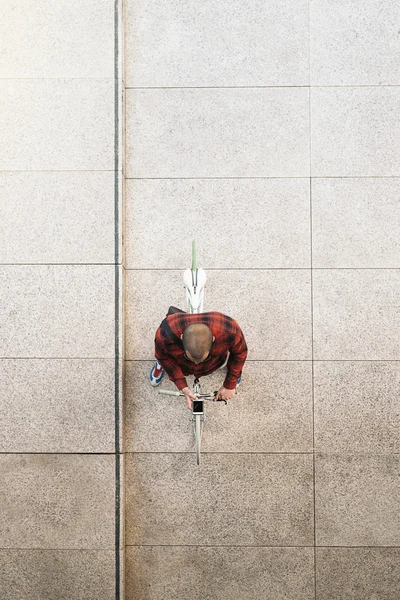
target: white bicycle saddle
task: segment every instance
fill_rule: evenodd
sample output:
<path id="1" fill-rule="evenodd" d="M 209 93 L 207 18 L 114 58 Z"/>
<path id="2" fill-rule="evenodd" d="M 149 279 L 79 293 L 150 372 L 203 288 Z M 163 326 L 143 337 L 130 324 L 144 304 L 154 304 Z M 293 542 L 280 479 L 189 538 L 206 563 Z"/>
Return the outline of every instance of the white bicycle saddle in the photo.
<path id="1" fill-rule="evenodd" d="M 201 268 L 199 268 L 194 271 L 190 268 L 185 270 L 183 276 L 184 284 L 186 291 L 186 296 L 188 307 L 188 312 L 193 313 L 198 313 L 203 311 L 204 289 L 206 282 L 206 272 Z"/>

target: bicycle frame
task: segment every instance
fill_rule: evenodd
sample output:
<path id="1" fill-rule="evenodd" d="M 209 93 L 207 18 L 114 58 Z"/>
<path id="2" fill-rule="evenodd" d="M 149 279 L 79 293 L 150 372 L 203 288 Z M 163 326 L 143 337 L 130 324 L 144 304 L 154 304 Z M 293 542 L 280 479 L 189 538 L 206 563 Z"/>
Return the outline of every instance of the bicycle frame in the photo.
<path id="1" fill-rule="evenodd" d="M 195 406 L 193 401 L 192 406 L 191 422 L 193 422 L 194 430 L 196 453 L 196 462 L 198 466 L 200 463 L 201 441 L 204 428 L 205 418 L 205 414 L 204 405 L 202 408 L 202 412 L 194 410 Z M 202 403 L 206 400 L 221 402 L 224 402 L 227 406 L 227 401 L 223 399 L 215 400 L 217 392 L 209 393 L 200 393 L 200 384 L 199 379 L 195 378 L 193 385 L 193 393 Z M 175 396 L 184 396 L 182 391 L 158 390 L 160 394 Z"/>
<path id="2" fill-rule="evenodd" d="M 196 259 L 196 243 L 194 239 L 192 242 L 192 267 L 185 270 L 183 277 L 187 303 L 187 312 L 194 314 L 203 312 L 204 294 L 204 290 L 207 278 L 204 269 L 197 268 Z M 201 403 L 201 407 L 195 406 L 195 400 L 192 404 L 192 409 L 191 422 L 193 420 L 196 451 L 196 461 L 198 466 L 200 463 L 200 458 L 201 442 L 205 420 L 204 400 L 209 400 L 216 401 L 215 399 L 217 392 L 209 393 L 204 394 L 200 393 L 200 383 L 198 378 L 195 378 L 193 385 L 193 393 Z M 164 390 L 158 390 L 161 394 L 177 396 L 184 396 L 183 392 Z M 217 401 L 221 401 L 227 404 L 227 400 L 219 399 Z"/>
<path id="3" fill-rule="evenodd" d="M 205 271 L 201 268 L 197 268 L 196 259 L 196 243 L 194 239 L 192 242 L 192 267 L 185 270 L 184 275 L 183 273 L 184 287 L 186 292 L 187 312 L 194 314 L 203 312 L 204 296 L 204 290 L 207 278 Z"/>

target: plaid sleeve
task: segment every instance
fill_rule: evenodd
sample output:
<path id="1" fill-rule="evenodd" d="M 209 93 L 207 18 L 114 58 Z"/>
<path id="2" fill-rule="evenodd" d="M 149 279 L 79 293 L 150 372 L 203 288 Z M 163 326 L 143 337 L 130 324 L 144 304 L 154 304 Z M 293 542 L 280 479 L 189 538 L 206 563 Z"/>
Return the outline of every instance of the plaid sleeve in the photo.
<path id="1" fill-rule="evenodd" d="M 229 348 L 230 354 L 227 365 L 227 374 L 223 386 L 227 389 L 235 389 L 247 356 L 247 345 L 243 334 L 238 324 L 236 322 L 236 328 L 233 341 Z"/>
<path id="2" fill-rule="evenodd" d="M 181 369 L 178 364 L 170 354 L 166 352 L 160 335 L 158 330 L 156 334 L 155 341 L 155 357 L 161 365 L 171 381 L 176 385 L 179 391 L 188 386 L 187 381 Z"/>

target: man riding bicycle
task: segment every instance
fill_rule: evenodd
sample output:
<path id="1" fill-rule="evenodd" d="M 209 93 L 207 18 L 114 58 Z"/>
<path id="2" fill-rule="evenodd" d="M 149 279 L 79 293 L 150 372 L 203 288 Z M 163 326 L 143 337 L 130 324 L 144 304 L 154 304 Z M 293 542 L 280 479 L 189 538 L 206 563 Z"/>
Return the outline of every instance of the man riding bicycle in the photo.
<path id="1" fill-rule="evenodd" d="M 247 345 L 243 334 L 237 322 L 230 317 L 218 312 L 211 312 L 192 314 L 180 311 L 167 315 L 157 330 L 155 337 L 155 352 L 156 362 L 153 366 L 150 373 L 150 382 L 154 387 L 160 384 L 165 371 L 172 382 L 183 392 L 189 408 L 192 409 L 192 402 L 196 398 L 188 386 L 185 376 L 192 375 L 198 378 L 211 373 L 227 365 L 227 373 L 223 384 L 218 391 L 216 398 L 227 400 L 234 398 L 236 388 L 240 384 L 242 369 L 247 356 Z"/>

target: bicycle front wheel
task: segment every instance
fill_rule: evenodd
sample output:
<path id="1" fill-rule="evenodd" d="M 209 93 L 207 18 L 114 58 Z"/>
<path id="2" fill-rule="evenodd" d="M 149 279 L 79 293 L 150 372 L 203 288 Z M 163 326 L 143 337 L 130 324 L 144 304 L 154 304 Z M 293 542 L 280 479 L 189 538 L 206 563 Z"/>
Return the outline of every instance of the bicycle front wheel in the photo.
<path id="1" fill-rule="evenodd" d="M 202 431 L 201 415 L 196 413 L 195 417 L 194 430 L 195 436 L 196 456 L 196 460 L 198 466 L 200 463 L 201 441 L 202 433 Z"/>

